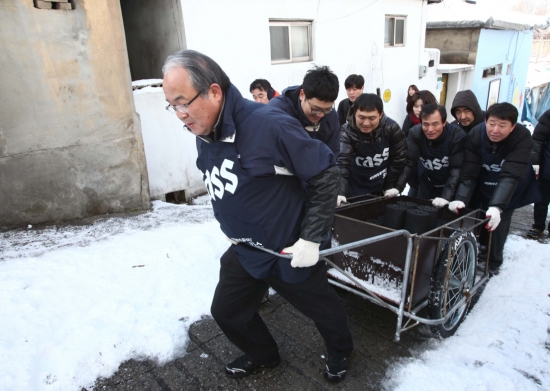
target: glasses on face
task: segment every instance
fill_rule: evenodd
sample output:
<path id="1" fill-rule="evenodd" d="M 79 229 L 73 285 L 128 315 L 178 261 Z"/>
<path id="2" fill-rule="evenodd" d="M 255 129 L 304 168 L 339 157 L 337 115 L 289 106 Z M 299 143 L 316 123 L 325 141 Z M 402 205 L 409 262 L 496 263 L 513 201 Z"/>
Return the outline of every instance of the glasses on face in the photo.
<path id="1" fill-rule="evenodd" d="M 305 99 L 308 104 L 310 108 L 312 114 L 316 114 L 316 115 L 320 114 L 324 114 L 324 115 L 328 114 L 334 110 L 334 106 L 331 107 L 331 108 L 324 110 L 316 108 L 314 109 L 311 105 L 309 101 L 309 100 Z"/>
<path id="2" fill-rule="evenodd" d="M 172 105 L 168 104 L 166 107 L 166 110 L 176 115 L 176 111 L 185 114 L 189 113 L 188 108 L 191 104 L 201 93 L 202 92 L 198 92 L 196 96 L 191 99 L 187 104 L 177 105 Z"/>

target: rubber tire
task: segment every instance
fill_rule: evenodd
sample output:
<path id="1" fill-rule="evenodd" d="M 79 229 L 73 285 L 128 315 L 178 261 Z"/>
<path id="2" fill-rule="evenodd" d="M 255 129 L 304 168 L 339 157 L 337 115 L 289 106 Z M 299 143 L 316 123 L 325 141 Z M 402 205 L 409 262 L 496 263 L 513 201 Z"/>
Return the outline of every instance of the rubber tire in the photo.
<path id="1" fill-rule="evenodd" d="M 463 290 L 467 285 L 471 289 L 474 285 L 476 269 L 477 255 L 477 246 L 475 237 L 472 232 L 456 232 L 450 236 L 456 239 L 452 241 L 448 241 L 443 245 L 431 278 L 430 291 L 428 302 L 429 319 L 438 319 L 443 317 L 444 310 L 445 290 L 445 282 L 447 270 L 447 266 L 448 246 L 452 244 L 454 253 L 451 259 L 451 272 L 454 270 L 460 273 L 460 280 L 450 278 L 448 289 L 449 290 L 448 297 L 447 309 L 451 309 L 452 303 L 460 300 L 464 297 Z M 467 312 L 471 301 L 469 300 L 459 309 L 454 314 L 446 323 L 435 325 L 430 325 L 431 330 L 435 337 L 440 338 L 446 338 L 453 335 L 460 325 L 464 318 Z M 463 265 L 461 270 L 457 269 L 458 265 Z M 455 284 L 451 284 L 454 280 Z"/>

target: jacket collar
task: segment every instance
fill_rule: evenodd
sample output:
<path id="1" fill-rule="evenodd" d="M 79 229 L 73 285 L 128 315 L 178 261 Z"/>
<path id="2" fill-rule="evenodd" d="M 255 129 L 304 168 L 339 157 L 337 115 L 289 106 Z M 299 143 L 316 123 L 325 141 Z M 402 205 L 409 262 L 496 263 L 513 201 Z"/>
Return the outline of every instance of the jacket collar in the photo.
<path id="1" fill-rule="evenodd" d="M 234 118 L 242 109 L 244 105 L 244 99 L 236 87 L 231 83 L 225 95 L 221 110 L 215 125 L 213 133 L 207 136 L 197 136 L 207 143 L 217 142 L 228 142 L 233 143 L 235 140 L 236 127 Z"/>
<path id="2" fill-rule="evenodd" d="M 292 111 L 293 117 L 297 118 L 301 122 L 302 127 L 307 128 L 318 128 L 320 123 L 323 121 L 324 117 L 320 120 L 318 124 L 311 122 L 305 115 L 302 108 L 301 103 L 299 96 L 302 86 L 300 85 L 298 86 L 293 86 L 286 88 L 283 92 L 284 96 L 291 100 L 292 104 Z"/>

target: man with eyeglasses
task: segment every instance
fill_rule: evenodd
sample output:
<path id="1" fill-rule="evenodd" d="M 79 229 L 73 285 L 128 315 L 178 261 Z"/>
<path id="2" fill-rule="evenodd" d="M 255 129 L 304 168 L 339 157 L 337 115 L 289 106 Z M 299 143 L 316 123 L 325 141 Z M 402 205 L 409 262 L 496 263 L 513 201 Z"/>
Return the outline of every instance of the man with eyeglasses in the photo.
<path id="1" fill-rule="evenodd" d="M 220 260 L 220 278 L 214 294 L 211 314 L 228 339 L 245 354 L 228 364 L 225 369 L 228 376 L 238 378 L 250 375 L 256 368 L 273 368 L 280 363 L 278 346 L 257 311 L 265 291 L 271 287 L 301 312 L 314 322 L 325 342 L 328 354 L 324 377 L 336 383 L 345 377 L 353 344 L 344 309 L 339 298 L 329 285 L 324 265 L 319 262 L 319 243 L 328 237 L 332 225 L 337 193 L 338 170 L 335 165 L 335 156 L 323 142 L 311 139 L 295 119 L 272 107 L 244 99 L 217 63 L 207 56 L 192 50 L 183 50 L 168 57 L 163 67 L 163 88 L 169 107 L 197 138 L 197 166 L 201 171 L 220 228 L 232 243 Z M 292 260 L 279 257 L 263 250 L 293 254 Z"/>
<path id="2" fill-rule="evenodd" d="M 303 80 L 302 85 L 289 87 L 284 90 L 281 95 L 269 101 L 269 105 L 276 107 L 283 110 L 291 116 L 299 120 L 302 126 L 308 133 L 310 137 L 321 141 L 327 145 L 337 157 L 340 150 L 340 144 L 339 140 L 340 130 L 338 115 L 334 108 L 334 103 L 337 98 L 339 89 L 339 82 L 337 76 L 326 66 L 309 69 Z"/>

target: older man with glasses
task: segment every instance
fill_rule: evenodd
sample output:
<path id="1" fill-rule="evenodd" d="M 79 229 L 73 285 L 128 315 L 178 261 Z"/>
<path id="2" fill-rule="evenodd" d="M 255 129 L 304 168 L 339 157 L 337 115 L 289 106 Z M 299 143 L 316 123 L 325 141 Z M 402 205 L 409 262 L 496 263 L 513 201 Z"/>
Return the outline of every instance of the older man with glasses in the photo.
<path id="1" fill-rule="evenodd" d="M 222 231 L 233 243 L 220 259 L 220 278 L 214 294 L 211 313 L 222 331 L 244 354 L 226 365 L 225 371 L 232 379 L 250 375 L 256 368 L 273 368 L 281 362 L 277 344 L 257 311 L 265 291 L 271 287 L 296 308 L 314 322 L 325 342 L 328 358 L 324 374 L 327 380 L 337 382 L 345 377 L 353 344 L 344 309 L 339 298 L 328 283 L 325 266 L 319 262 L 319 243 L 329 236 L 336 202 L 338 171 L 333 153 L 321 142 L 311 139 L 295 119 L 272 107 L 244 99 L 217 63 L 207 56 L 192 50 L 183 50 L 168 57 L 163 68 L 164 77 L 163 88 L 168 106 L 197 138 L 197 163 L 211 199 L 214 213 Z M 272 252 L 292 254 L 292 260 L 277 256 Z M 325 104 L 318 109 L 328 110 Z M 312 107 L 319 103 L 312 100 Z"/>
<path id="2" fill-rule="evenodd" d="M 302 85 L 289 87 L 284 90 L 280 96 L 270 100 L 269 105 L 276 107 L 283 110 L 291 116 L 299 120 L 303 128 L 307 131 L 311 138 L 318 139 L 327 145 L 337 157 L 340 150 L 340 126 L 337 112 L 334 109 L 334 103 L 337 98 L 339 89 L 339 82 L 337 76 L 326 66 L 313 68 L 309 70 L 303 80 Z"/>

